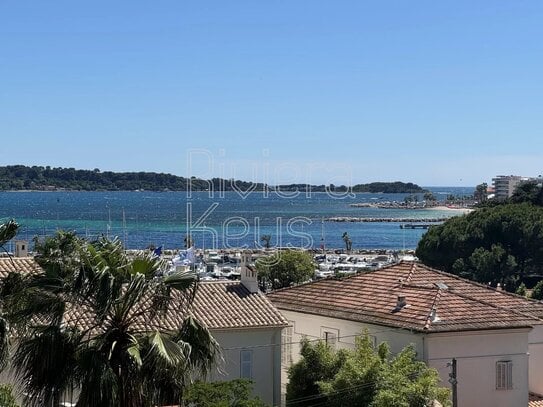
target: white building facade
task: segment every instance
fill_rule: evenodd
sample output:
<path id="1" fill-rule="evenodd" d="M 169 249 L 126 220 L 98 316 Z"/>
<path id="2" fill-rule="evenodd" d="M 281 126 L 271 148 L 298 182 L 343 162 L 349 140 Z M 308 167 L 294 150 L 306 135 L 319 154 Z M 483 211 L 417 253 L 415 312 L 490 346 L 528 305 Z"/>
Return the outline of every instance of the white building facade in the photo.
<path id="1" fill-rule="evenodd" d="M 536 314 L 543 310 L 542 306 L 516 296 L 496 291 L 420 265 L 404 263 L 381 270 L 340 280 L 334 279 L 324 280 L 272 293 L 268 296 L 289 322 L 289 327 L 284 331 L 283 362 L 283 393 L 286 389 L 288 367 L 299 360 L 299 342 L 303 337 L 326 340 L 336 348 L 353 348 L 355 337 L 367 331 L 374 343 L 388 342 L 393 353 L 399 352 L 407 345 L 414 346 L 419 359 L 437 370 L 441 378 L 442 386 L 452 388 L 449 382 L 452 360 L 456 360 L 458 406 L 506 407 L 513 406 L 527 406 L 530 392 L 541 394 L 543 389 L 543 324 Z M 398 291 L 405 297 L 406 306 L 400 309 L 396 308 Z M 523 315 L 529 307 L 533 310 L 533 316 Z M 518 308 L 512 312 L 508 307 Z"/>

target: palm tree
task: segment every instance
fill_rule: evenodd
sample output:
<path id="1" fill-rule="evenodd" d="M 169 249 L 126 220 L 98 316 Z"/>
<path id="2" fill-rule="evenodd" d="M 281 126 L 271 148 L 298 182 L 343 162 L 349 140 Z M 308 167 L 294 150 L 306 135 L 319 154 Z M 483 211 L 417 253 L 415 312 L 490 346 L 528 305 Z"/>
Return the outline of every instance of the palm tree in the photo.
<path id="1" fill-rule="evenodd" d="M 342 238 L 346 246 L 346 251 L 349 252 L 351 251 L 352 247 L 352 241 L 350 237 L 347 232 L 344 232 L 342 236 Z"/>
<path id="2" fill-rule="evenodd" d="M 4 314 L 4 303 L 3 286 L 0 295 L 0 368 L 4 368 L 8 357 L 9 343 L 9 325 L 8 320 Z M 5 247 L 5 244 L 15 237 L 20 227 L 18 223 L 14 220 L 10 220 L 0 225 L 0 249 L 6 252 L 15 270 L 15 265 L 11 256 Z"/>
<path id="3" fill-rule="evenodd" d="M 198 284 L 193 273 L 177 273 L 163 277 L 164 261 L 150 253 L 142 252 L 132 256 L 126 254 L 120 241 L 103 239 L 91 244 L 73 235 L 59 234 L 54 240 L 36 245 L 40 252 L 37 258 L 46 271 L 42 275 L 25 277 L 21 289 L 12 293 L 10 318 L 19 333 L 18 344 L 13 359 L 15 374 L 28 397 L 28 405 L 56 405 L 74 389 L 80 390 L 76 405 L 80 407 L 103 406 L 126 407 L 144 407 L 168 404 L 179 404 L 186 384 L 194 375 L 206 375 L 218 354 L 218 346 L 207 329 L 191 316 L 191 304 Z M 70 248 L 74 252 L 66 253 L 61 249 L 48 252 L 42 250 L 57 247 Z"/>
<path id="4" fill-rule="evenodd" d="M 260 239 L 263 243 L 264 241 L 264 246 L 267 250 L 268 249 L 270 248 L 271 236 L 272 235 L 267 234 L 263 235 L 262 235 Z"/>
<path id="5" fill-rule="evenodd" d="M 6 253 L 12 262 L 10 253 L 8 251 L 5 246 L 6 242 L 7 243 L 15 237 L 20 227 L 20 225 L 14 220 L 12 219 L 8 221 L 0 224 L 0 249 Z"/>

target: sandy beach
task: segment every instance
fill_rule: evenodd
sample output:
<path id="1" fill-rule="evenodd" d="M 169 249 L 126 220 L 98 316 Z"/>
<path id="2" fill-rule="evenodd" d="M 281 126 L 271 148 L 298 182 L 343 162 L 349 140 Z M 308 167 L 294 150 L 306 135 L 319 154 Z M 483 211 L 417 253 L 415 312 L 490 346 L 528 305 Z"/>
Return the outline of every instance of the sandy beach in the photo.
<path id="1" fill-rule="evenodd" d="M 451 207 L 442 205 L 440 206 L 431 207 L 423 208 L 427 210 L 445 211 L 463 213 L 468 213 L 473 211 L 475 209 L 467 208 Z"/>

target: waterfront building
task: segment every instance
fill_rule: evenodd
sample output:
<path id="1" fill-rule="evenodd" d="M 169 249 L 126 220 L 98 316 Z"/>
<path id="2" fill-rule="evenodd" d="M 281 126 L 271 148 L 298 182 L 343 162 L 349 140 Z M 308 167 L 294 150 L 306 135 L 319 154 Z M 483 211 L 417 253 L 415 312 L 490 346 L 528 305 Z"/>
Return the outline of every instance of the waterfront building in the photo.
<path id="1" fill-rule="evenodd" d="M 497 175 L 493 180 L 494 194 L 494 198 L 498 200 L 504 200 L 511 197 L 514 193 L 517 187 L 523 182 L 529 180 L 529 178 L 520 176 L 510 175 L 507 176 L 503 175 Z"/>

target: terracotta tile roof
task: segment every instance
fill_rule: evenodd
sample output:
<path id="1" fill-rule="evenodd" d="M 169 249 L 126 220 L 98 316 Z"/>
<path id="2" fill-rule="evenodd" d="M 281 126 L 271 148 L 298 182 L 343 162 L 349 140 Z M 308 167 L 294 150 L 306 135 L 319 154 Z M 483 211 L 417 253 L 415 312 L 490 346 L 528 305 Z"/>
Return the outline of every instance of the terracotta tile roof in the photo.
<path id="1" fill-rule="evenodd" d="M 288 322 L 263 293 L 251 293 L 239 282 L 223 281 L 200 283 L 193 304 L 194 315 L 210 329 L 225 329 L 271 327 L 287 326 Z"/>
<path id="2" fill-rule="evenodd" d="M 200 282 L 196 294 L 192 307 L 193 315 L 210 329 L 238 329 L 288 326 L 288 322 L 263 293 L 251 293 L 238 281 L 219 281 L 215 282 Z M 184 298 L 180 296 L 174 302 L 167 314 L 160 318 L 152 321 L 142 321 L 142 327 L 153 328 L 158 326 L 162 329 L 174 330 L 179 327 L 184 317 L 174 310 L 187 309 L 183 305 Z M 31 256 L 25 258 L 13 258 L 13 263 L 7 258 L 0 258 L 0 279 L 6 277 L 9 272 L 17 271 L 26 274 L 44 272 Z M 71 311 L 66 321 L 69 324 L 75 323 L 84 329 L 92 327 L 94 320 L 93 316 L 84 307 L 80 306 Z"/>
<path id="3" fill-rule="evenodd" d="M 36 262 L 33 257 L 19 257 L 21 258 L 13 257 L 11 259 L 7 257 L 0 257 L 0 278 L 5 278 L 11 272 L 18 272 L 24 274 L 36 274 L 43 271 L 39 265 Z"/>
<path id="4" fill-rule="evenodd" d="M 173 293 L 173 300 L 167 312 L 163 315 L 152 317 L 147 312 L 146 317 L 138 317 L 137 323 L 134 328 L 141 331 L 149 331 L 157 329 L 174 331 L 178 329 L 189 311 L 200 321 L 211 330 L 221 330 L 267 328 L 275 328 L 287 326 L 288 322 L 269 300 L 262 293 L 250 293 L 240 282 L 224 281 L 216 282 L 200 282 L 191 308 L 186 304 L 187 299 L 182 295 Z M 94 315 L 85 306 L 79 306 L 67 312 L 65 322 L 69 325 L 76 325 L 82 329 L 90 329 L 95 323 Z M 141 309 L 147 308 L 150 304 L 150 300 L 145 300 L 136 308 Z M 97 334 L 98 330 L 92 330 L 90 335 Z"/>
<path id="5" fill-rule="evenodd" d="M 529 400 L 528 407 L 543 407 L 543 397 L 540 396 L 532 393 L 530 393 L 529 396 Z"/>
<path id="6" fill-rule="evenodd" d="M 543 323 L 543 304 L 497 290 L 412 262 L 403 262 L 382 269 L 341 279 L 331 278 L 281 290 L 268 294 L 268 298 L 281 310 L 289 310 L 381 325 L 408 329 L 423 332 L 438 332 L 525 327 Z M 405 296 L 407 305 L 403 307 L 397 308 L 398 296 Z"/>

